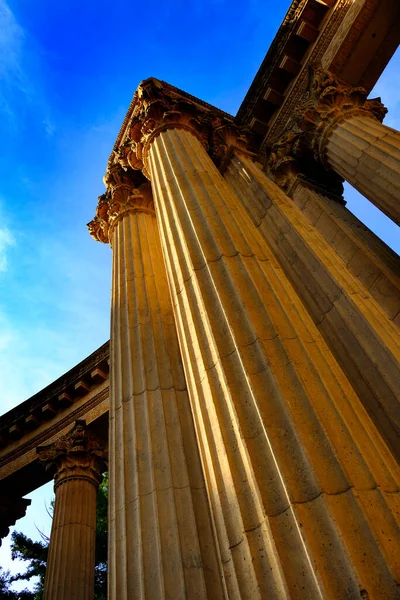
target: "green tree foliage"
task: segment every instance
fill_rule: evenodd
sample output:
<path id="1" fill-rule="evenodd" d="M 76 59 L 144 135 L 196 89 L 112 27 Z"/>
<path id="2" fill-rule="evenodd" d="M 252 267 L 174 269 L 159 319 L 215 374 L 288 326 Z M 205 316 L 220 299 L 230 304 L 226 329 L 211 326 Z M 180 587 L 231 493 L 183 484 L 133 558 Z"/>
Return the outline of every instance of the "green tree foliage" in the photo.
<path id="1" fill-rule="evenodd" d="M 11 546 L 12 558 L 27 562 L 26 572 L 12 575 L 0 567 L 0 600 L 43 600 L 44 583 L 49 547 L 49 539 L 43 536 L 43 542 L 35 542 L 20 532 L 13 532 Z M 95 600 L 106 600 L 107 596 L 107 541 L 108 521 L 107 517 L 108 497 L 108 474 L 106 473 L 100 486 L 97 497 L 96 521 L 95 572 Z M 17 592 L 11 590 L 12 583 L 16 581 L 28 581 L 33 577 L 39 577 L 33 591 L 26 590 Z"/>

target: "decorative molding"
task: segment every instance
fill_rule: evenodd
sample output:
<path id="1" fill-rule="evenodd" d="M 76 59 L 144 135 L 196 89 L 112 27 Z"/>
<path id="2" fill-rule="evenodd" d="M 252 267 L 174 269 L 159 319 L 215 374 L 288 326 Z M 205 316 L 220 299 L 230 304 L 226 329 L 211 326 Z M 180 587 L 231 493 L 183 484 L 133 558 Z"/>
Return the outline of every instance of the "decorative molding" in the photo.
<path id="1" fill-rule="evenodd" d="M 83 418 L 89 412 L 109 397 L 109 388 L 107 387 L 92 398 L 80 407 L 70 413 L 53 425 L 26 443 L 19 446 L 7 454 L 0 458 L 0 469 L 3 469 L 5 465 L 9 465 L 9 471 L 0 479 L 0 483 L 13 472 L 12 467 L 13 462 L 20 457 L 37 448 L 40 444 L 53 437 L 63 430 L 72 423 Z"/>
<path id="2" fill-rule="evenodd" d="M 2 463 L 2 458 L 7 449 L 7 445 L 17 440 L 21 441 L 26 434 L 31 435 L 33 431 L 45 423 L 50 423 L 82 397 L 82 391 L 86 394 L 88 390 L 94 390 L 96 386 L 108 378 L 109 341 L 102 346 L 55 381 L 33 396 L 0 417 L 0 467 Z"/>
<path id="3" fill-rule="evenodd" d="M 121 137 L 119 146 L 114 148 L 112 160 L 110 156 L 109 169 L 117 161 L 123 169 L 141 170 L 147 179 L 151 179 L 147 157 L 152 140 L 163 131 L 170 129 L 177 128 L 188 130 L 196 136 L 204 146 L 217 166 L 221 165 L 232 148 L 251 154 L 252 134 L 247 128 L 236 126 L 231 116 L 153 77 L 142 82 L 137 89 L 131 111 L 131 117 L 126 127 L 125 136 Z"/>
<path id="4" fill-rule="evenodd" d="M 77 478 L 89 480 L 96 485 L 100 484 L 102 473 L 107 469 L 107 453 L 87 426 L 85 420 L 78 420 L 67 434 L 59 438 L 53 443 L 49 445 L 36 447 L 39 460 L 45 467 L 47 471 L 54 473 L 54 489 L 56 490 L 58 486 L 68 480 Z"/>
<path id="5" fill-rule="evenodd" d="M 382 121 L 387 111 L 379 98 L 367 100 L 367 91 L 360 86 L 354 87 L 342 82 L 331 73 L 325 70 L 319 65 L 314 65 L 310 70 L 310 82 L 309 89 L 302 103 L 297 110 L 293 119 L 297 130 L 298 126 L 305 134 L 304 138 L 312 150 L 315 160 L 328 168 L 325 158 L 325 147 L 332 129 L 342 120 L 354 115 L 361 115 Z"/>
<path id="6" fill-rule="evenodd" d="M 119 151 L 114 154 L 114 164 L 109 166 L 103 180 L 108 191 L 99 197 L 94 219 L 87 225 L 91 236 L 98 241 L 105 243 L 111 243 L 113 230 L 117 222 L 130 212 L 145 212 L 154 214 L 154 206 L 150 184 L 139 171 L 134 171 L 131 167 L 126 166 L 123 153 Z M 127 154 L 133 154 L 130 150 Z"/>
<path id="7" fill-rule="evenodd" d="M 262 152 L 266 146 L 271 144 L 271 140 L 277 139 L 286 129 L 289 121 L 299 105 L 300 105 L 307 90 L 309 79 L 309 65 L 320 63 L 323 56 L 330 44 L 351 5 L 350 0 L 339 0 L 336 4 L 331 16 L 327 22 L 294 84 L 289 92 L 286 96 L 285 100 L 269 130 L 267 135 L 262 144 L 259 150 Z"/>
<path id="8" fill-rule="evenodd" d="M 108 165 L 112 165 L 114 162 L 115 154 L 119 152 L 120 149 L 127 141 L 129 129 L 133 118 L 134 109 L 137 103 L 138 94 L 138 90 L 141 85 L 152 79 L 152 80 L 159 81 L 154 78 L 149 78 L 149 79 L 142 81 L 135 92 L 115 142 L 113 149 L 109 158 Z M 208 109 L 216 112 L 220 115 L 232 119 L 231 115 L 220 109 L 218 109 L 204 101 L 170 84 L 160 81 L 162 85 L 167 87 L 177 96 L 185 98 L 189 101 L 191 101 L 207 110 Z M 299 0 L 295 0 L 297 3 Z"/>
<path id="9" fill-rule="evenodd" d="M 309 0 L 294 0 L 291 5 L 275 37 L 272 42 L 264 59 L 236 115 L 235 120 L 240 123 L 250 122 L 250 117 L 258 100 L 262 96 L 268 81 L 274 69 L 281 60 L 283 51 L 288 40 L 299 21 L 299 18 Z"/>
<path id="10" fill-rule="evenodd" d="M 319 65 L 310 66 L 309 88 L 303 100 L 291 118 L 288 129 L 264 151 L 265 161 L 265 169 L 288 194 L 296 177 L 301 173 L 307 175 L 307 171 L 318 174 L 321 164 L 328 172 L 330 168 L 325 158 L 325 148 L 331 132 L 340 121 L 351 116 L 359 114 L 382 121 L 387 111 L 379 99 L 367 100 L 367 91 L 361 87 L 353 87 L 341 81 L 331 73 L 326 71 Z M 332 191 L 335 196 L 340 195 L 341 181 L 332 181 L 333 187 Z"/>

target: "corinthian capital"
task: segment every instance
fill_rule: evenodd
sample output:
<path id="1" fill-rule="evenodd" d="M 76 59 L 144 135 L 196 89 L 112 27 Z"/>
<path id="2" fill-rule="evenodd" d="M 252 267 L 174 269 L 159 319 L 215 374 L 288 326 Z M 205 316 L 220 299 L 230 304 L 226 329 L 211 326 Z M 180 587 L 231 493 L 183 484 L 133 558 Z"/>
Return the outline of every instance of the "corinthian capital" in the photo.
<path id="1" fill-rule="evenodd" d="M 107 456 L 101 445 L 94 437 L 87 427 L 85 421 L 79 420 L 75 424 L 71 431 L 52 444 L 45 446 L 39 446 L 37 450 L 39 461 L 45 465 L 45 469 L 54 473 L 55 488 L 67 479 L 76 478 L 83 478 L 91 480 L 96 485 L 100 484 L 102 472 L 106 469 Z"/>
<path id="2" fill-rule="evenodd" d="M 131 211 L 138 211 L 154 213 L 154 206 L 152 197 L 150 184 L 140 171 L 133 171 L 130 169 L 124 169 L 119 162 L 115 162 L 108 167 L 108 169 L 103 179 L 107 189 L 106 193 L 99 197 L 94 219 L 87 225 L 91 236 L 98 241 L 105 243 L 111 242 L 113 229 L 118 220 Z M 118 155 L 113 159 L 116 161 L 119 159 Z"/>
<path id="3" fill-rule="evenodd" d="M 176 128 L 190 130 L 202 143 L 218 167 L 222 164 L 227 154 L 234 147 L 247 153 L 251 150 L 252 138 L 248 129 L 236 127 L 231 116 L 172 86 L 151 77 L 140 84 L 135 94 L 131 116 L 127 133 L 116 153 L 117 159 L 122 166 L 128 165 L 133 169 L 141 170 L 148 179 L 150 176 L 147 161 L 148 153 L 152 140 L 164 130 Z"/>
<path id="4" fill-rule="evenodd" d="M 309 144 L 313 151 L 315 159 L 324 163 L 324 148 L 332 128 L 342 120 L 354 115 L 359 114 L 382 121 L 387 111 L 379 99 L 367 100 L 367 91 L 361 87 L 353 87 L 339 80 L 331 73 L 325 70 L 319 65 L 314 65 L 311 69 L 309 90 L 294 119 L 305 133 Z"/>

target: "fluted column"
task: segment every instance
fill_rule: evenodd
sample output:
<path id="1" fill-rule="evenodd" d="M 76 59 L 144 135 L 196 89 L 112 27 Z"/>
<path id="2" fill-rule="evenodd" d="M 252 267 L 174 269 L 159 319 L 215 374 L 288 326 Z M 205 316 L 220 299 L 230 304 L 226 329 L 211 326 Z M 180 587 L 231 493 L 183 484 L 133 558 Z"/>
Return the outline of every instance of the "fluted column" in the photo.
<path id="1" fill-rule="evenodd" d="M 367 100 L 365 90 L 360 87 L 352 87 L 338 80 L 330 73 L 325 71 L 320 67 L 316 67 L 313 72 L 309 95 L 299 110 L 300 118 L 299 123 L 302 130 L 306 132 L 317 161 L 332 169 L 345 179 L 395 222 L 400 225 L 400 132 L 385 126 L 381 122 L 387 111 L 378 99 Z"/>
<path id="2" fill-rule="evenodd" d="M 307 218 L 294 203 L 255 163 L 243 156 L 234 155 L 223 175 L 240 197 L 243 206 L 261 235 L 273 252 L 276 259 L 302 300 L 308 311 L 377 427 L 400 463 L 400 340 L 400 333 L 392 321 L 387 318 L 374 298 L 344 265 L 342 259 L 318 230 L 311 226 Z M 346 240 L 339 250 L 343 256 Z M 325 218 L 325 231 L 330 226 Z M 340 237 L 334 245 L 338 248 Z"/>
<path id="3" fill-rule="evenodd" d="M 45 582 L 44 600 L 94 600 L 95 543 L 96 525 L 96 496 L 102 473 L 105 469 L 105 455 L 100 445 L 91 435 L 85 426 L 85 421 L 77 421 L 70 433 L 48 446 L 38 447 L 39 460 L 55 473 L 54 480 L 55 501 Z"/>
<path id="4" fill-rule="evenodd" d="M 328 197 L 324 191 L 313 186 L 306 182 L 298 180 L 290 193 L 290 197 L 309 222 L 314 226 L 341 260 L 346 267 L 359 281 L 380 306 L 390 320 L 400 327 L 400 262 L 397 254 L 364 224 L 343 204 Z"/>
<path id="5" fill-rule="evenodd" d="M 143 160 L 152 182 L 165 257 L 198 436 L 208 482 L 229 598 L 276 599 L 330 598 L 359 600 L 362 595 L 371 599 L 397 599 L 399 571 L 397 552 L 400 535 L 395 505 L 398 498 L 399 471 L 397 465 L 269 249 L 252 224 L 237 197 L 214 166 L 201 144 L 211 138 L 203 135 L 209 121 L 209 107 L 188 106 L 187 98 L 176 100 L 176 91 L 167 88 L 160 99 L 160 84 L 144 83 L 136 96 L 133 152 Z"/>
<path id="6" fill-rule="evenodd" d="M 96 216 L 89 227 L 94 238 L 111 242 L 113 251 L 111 330 L 109 516 L 109 600 L 221 599 L 226 597 L 214 532 L 183 370 L 150 187 L 144 178 L 125 171 L 115 164 L 106 173 L 107 194 L 100 198 Z"/>
<path id="7" fill-rule="evenodd" d="M 400 133 L 395 130 L 380 123 L 377 119 L 358 114 L 345 116 L 334 125 L 326 138 L 325 147 L 325 159 L 329 166 L 345 179 L 396 223 L 400 226 Z"/>

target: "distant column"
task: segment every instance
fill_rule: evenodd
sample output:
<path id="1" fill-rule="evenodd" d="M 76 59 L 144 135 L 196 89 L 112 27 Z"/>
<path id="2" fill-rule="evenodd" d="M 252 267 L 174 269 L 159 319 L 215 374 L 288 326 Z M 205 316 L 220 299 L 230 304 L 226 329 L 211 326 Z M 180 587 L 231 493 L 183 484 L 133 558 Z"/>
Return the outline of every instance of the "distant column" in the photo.
<path id="1" fill-rule="evenodd" d="M 331 74 L 320 68 L 316 68 L 313 75 L 309 96 L 301 109 L 302 114 L 301 128 L 308 133 L 315 158 L 320 162 L 335 171 L 345 179 L 396 223 L 400 225 L 400 132 L 381 124 L 382 120 L 387 111 L 378 99 L 367 100 L 365 89 L 358 87 L 351 87 L 339 81 Z"/>
<path id="2" fill-rule="evenodd" d="M 77 421 L 70 432 L 50 445 L 37 448 L 39 459 L 48 469 L 54 472 L 54 480 L 55 502 L 45 583 L 44 600 L 94 600 L 95 541 L 96 527 L 96 495 L 102 474 L 105 469 L 105 453 L 86 427 L 85 421 Z"/>
<path id="3" fill-rule="evenodd" d="M 181 358 L 150 185 L 141 174 L 112 163 L 105 176 L 107 191 L 99 200 L 95 218 L 89 225 L 90 234 L 97 240 L 111 243 L 113 251 L 111 333 L 109 515 L 109 561 L 108 600 L 193 600 L 222 600 L 225 595 L 208 500 Z"/>

